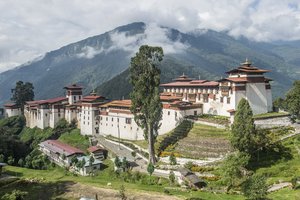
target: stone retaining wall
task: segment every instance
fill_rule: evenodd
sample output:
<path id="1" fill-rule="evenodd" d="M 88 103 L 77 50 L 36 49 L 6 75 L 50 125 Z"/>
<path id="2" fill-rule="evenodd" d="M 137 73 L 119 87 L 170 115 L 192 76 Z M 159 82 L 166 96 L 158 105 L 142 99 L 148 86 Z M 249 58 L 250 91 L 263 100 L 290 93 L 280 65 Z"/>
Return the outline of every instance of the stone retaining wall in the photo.
<path id="1" fill-rule="evenodd" d="M 255 119 L 255 125 L 261 128 L 269 128 L 281 126 L 288 126 L 292 125 L 292 123 L 289 117 L 290 116 L 281 116 L 279 117 L 273 117 L 261 119 Z"/>

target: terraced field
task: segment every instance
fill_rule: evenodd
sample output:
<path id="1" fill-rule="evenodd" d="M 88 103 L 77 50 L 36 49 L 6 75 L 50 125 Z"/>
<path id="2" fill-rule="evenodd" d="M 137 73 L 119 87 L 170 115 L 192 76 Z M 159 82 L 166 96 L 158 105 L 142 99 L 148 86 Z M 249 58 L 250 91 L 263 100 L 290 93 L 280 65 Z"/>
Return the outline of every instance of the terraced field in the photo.
<path id="1" fill-rule="evenodd" d="M 192 158 L 199 159 L 212 158 L 216 158 L 222 156 L 231 151 L 229 139 L 229 131 L 224 129 L 220 129 L 206 125 L 194 124 L 192 129 L 190 130 L 185 138 L 179 140 L 176 144 L 165 149 L 165 151 L 170 151 L 178 153 L 182 157 Z"/>

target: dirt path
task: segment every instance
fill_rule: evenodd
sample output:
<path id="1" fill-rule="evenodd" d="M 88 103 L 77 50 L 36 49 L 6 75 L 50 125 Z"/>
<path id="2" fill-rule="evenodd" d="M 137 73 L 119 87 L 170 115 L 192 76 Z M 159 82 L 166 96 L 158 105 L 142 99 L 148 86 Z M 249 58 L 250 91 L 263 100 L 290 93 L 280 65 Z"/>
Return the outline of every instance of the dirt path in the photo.
<path id="1" fill-rule="evenodd" d="M 82 197 L 90 198 L 93 199 L 97 199 L 95 198 L 97 194 L 97 196 L 99 200 L 120 200 L 119 193 L 119 191 L 112 189 L 101 188 L 87 185 L 79 184 L 81 183 L 77 183 L 75 184 L 70 184 L 66 186 L 66 192 L 62 195 L 60 197 L 68 199 L 79 199 Z M 131 192 L 127 191 L 125 187 L 125 195 L 127 196 L 128 200 L 154 200 L 158 199 L 163 200 L 179 200 L 179 198 L 172 196 L 168 196 L 155 193 L 148 193 L 144 192 L 140 193 L 129 191 Z"/>

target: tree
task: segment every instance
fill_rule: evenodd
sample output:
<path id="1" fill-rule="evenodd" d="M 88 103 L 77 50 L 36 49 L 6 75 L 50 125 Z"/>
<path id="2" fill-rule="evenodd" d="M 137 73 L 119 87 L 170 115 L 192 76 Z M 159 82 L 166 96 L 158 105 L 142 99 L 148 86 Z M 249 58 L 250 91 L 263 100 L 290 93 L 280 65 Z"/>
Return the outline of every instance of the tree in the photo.
<path id="1" fill-rule="evenodd" d="M 169 160 L 171 165 L 176 165 L 177 163 L 176 157 L 175 157 L 174 153 L 171 153 L 170 157 L 169 155 Z"/>
<path id="2" fill-rule="evenodd" d="M 24 161 L 21 157 L 18 162 L 18 165 L 21 167 L 25 166 L 24 165 Z"/>
<path id="3" fill-rule="evenodd" d="M 78 160 L 76 156 L 72 157 L 71 161 L 71 165 L 77 166 L 76 165 L 78 162 Z"/>
<path id="4" fill-rule="evenodd" d="M 229 155 L 223 163 L 221 167 L 222 175 L 222 181 L 227 187 L 227 192 L 229 192 L 233 187 L 237 187 L 238 186 L 243 182 L 243 178 L 244 178 L 247 172 L 246 167 L 249 161 L 250 157 L 248 154 L 239 152 L 238 153 L 230 155 Z"/>
<path id="5" fill-rule="evenodd" d="M 252 200 L 261 200 L 266 199 L 268 187 L 266 183 L 266 180 L 264 176 L 260 176 L 255 174 L 251 176 L 243 183 L 242 187 L 242 191 L 247 199 Z"/>
<path id="6" fill-rule="evenodd" d="M 121 164 L 121 166 L 124 172 L 127 171 L 127 170 L 129 166 L 129 162 L 128 162 L 126 157 L 123 157 Z"/>
<path id="7" fill-rule="evenodd" d="M 0 163 L 3 163 L 5 159 L 4 155 L 2 154 L 0 154 Z"/>
<path id="8" fill-rule="evenodd" d="M 153 174 L 155 168 L 153 164 L 150 162 L 147 167 L 147 171 L 151 177 L 152 173 Z"/>
<path id="9" fill-rule="evenodd" d="M 122 164 L 118 156 L 116 156 L 114 162 L 115 166 L 118 168 L 120 168 Z"/>
<path id="10" fill-rule="evenodd" d="M 239 102 L 237 110 L 234 117 L 234 122 L 232 126 L 231 135 L 231 145 L 237 150 L 251 154 L 255 148 L 255 125 L 254 123 L 252 110 L 248 102 L 248 101 L 243 98 Z"/>
<path id="11" fill-rule="evenodd" d="M 276 98 L 273 102 L 273 104 L 274 110 L 278 112 L 280 108 L 281 109 L 285 109 L 286 105 L 285 104 L 285 100 L 283 98 L 280 97 Z"/>
<path id="12" fill-rule="evenodd" d="M 12 96 L 11 100 L 15 102 L 17 106 L 20 106 L 22 114 L 24 114 L 24 106 L 26 101 L 32 101 L 34 98 L 34 89 L 33 84 L 29 82 L 23 83 L 23 81 L 19 81 L 16 83 L 16 87 L 13 89 L 12 90 Z"/>
<path id="13" fill-rule="evenodd" d="M 286 95 L 285 106 L 286 104 L 287 109 L 291 115 L 293 120 L 300 119 L 300 80 L 296 80 L 293 84 L 293 88 L 289 90 L 287 94 Z"/>
<path id="14" fill-rule="evenodd" d="M 139 48 L 139 52 L 135 56 L 131 58 L 130 71 L 130 81 L 133 87 L 133 90 L 130 95 L 132 102 L 131 111 L 134 115 L 134 119 L 138 126 L 142 128 L 144 132 L 144 138 L 148 141 L 149 157 L 149 161 L 153 164 L 157 163 L 156 162 L 154 144 L 156 140 L 158 134 L 158 130 L 161 126 L 160 121 L 162 117 L 162 105 L 160 99 L 159 89 L 160 79 L 160 69 L 156 66 L 162 61 L 163 57 L 163 51 L 161 47 L 153 47 L 146 45 L 144 45 Z"/>
<path id="15" fill-rule="evenodd" d="M 7 160 L 8 165 L 13 165 L 15 160 L 12 156 L 9 156 Z"/>
<path id="16" fill-rule="evenodd" d="M 175 175 L 173 171 L 171 170 L 169 174 L 169 179 L 171 184 L 174 184 L 175 182 Z"/>

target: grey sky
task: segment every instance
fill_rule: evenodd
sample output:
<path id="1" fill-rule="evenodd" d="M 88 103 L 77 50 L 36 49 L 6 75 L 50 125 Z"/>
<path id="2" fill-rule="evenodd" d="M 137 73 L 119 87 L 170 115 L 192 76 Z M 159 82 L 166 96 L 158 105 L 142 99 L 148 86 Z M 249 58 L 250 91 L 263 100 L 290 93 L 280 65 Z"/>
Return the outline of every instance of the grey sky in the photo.
<path id="1" fill-rule="evenodd" d="M 203 0 L 92 0 L 0 0 L 0 71 L 14 67 L 45 53 L 45 52 L 56 49 L 73 42 L 108 31 L 118 26 L 138 21 L 142 21 L 148 23 L 153 23 L 178 29 L 185 32 L 200 28 L 211 29 L 218 31 L 227 30 L 232 35 L 237 37 L 242 35 L 251 39 L 259 41 L 286 40 L 300 40 L 300 0 Z"/>

